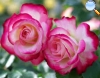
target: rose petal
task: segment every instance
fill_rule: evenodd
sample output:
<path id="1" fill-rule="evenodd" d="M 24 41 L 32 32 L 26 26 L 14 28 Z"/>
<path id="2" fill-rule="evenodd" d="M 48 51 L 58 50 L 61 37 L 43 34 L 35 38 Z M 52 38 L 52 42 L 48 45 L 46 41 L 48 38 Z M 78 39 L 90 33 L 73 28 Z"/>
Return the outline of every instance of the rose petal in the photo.
<path id="1" fill-rule="evenodd" d="M 90 28 L 87 24 L 83 23 L 79 25 L 76 31 L 76 38 L 79 42 L 82 38 L 84 40 L 86 44 L 85 51 L 87 52 L 92 51 L 92 52 L 96 50 L 98 46 L 99 42 L 98 38 L 94 33 L 90 31 Z M 80 34 L 80 32 L 81 32 L 81 33 Z"/>
<path id="2" fill-rule="evenodd" d="M 86 46 L 84 45 L 86 44 L 84 40 L 80 40 L 79 43 L 77 53 L 85 52 L 84 51 Z"/>
<path id="3" fill-rule="evenodd" d="M 31 61 L 33 65 L 38 65 L 44 60 L 44 56 L 42 52 L 39 52 L 39 54 L 37 58 L 32 59 L 32 61 Z"/>
<path id="4" fill-rule="evenodd" d="M 14 44 L 18 39 L 19 41 L 19 36 L 20 32 L 17 30 L 19 30 L 18 26 L 15 30 L 14 28 L 10 33 L 9 31 L 8 38 L 10 42 L 10 43 L 14 45 Z"/>
<path id="5" fill-rule="evenodd" d="M 52 27 L 52 19 L 48 19 L 46 22 L 42 22 L 41 25 L 42 28 L 44 33 L 44 37 L 43 40 L 44 38 L 43 43 L 46 43 L 45 40 L 46 42 L 48 35 L 49 37 L 50 30 Z M 45 44 L 45 45 L 46 45 L 47 44 Z"/>
<path id="6" fill-rule="evenodd" d="M 78 49 L 75 53 L 75 55 L 66 63 L 69 64 L 73 64 L 77 61 L 79 60 L 78 54 L 79 56 L 80 54 L 80 53 L 84 52 L 85 48 L 85 44 L 84 40 L 82 40 L 79 42 Z"/>
<path id="7" fill-rule="evenodd" d="M 21 8 L 20 13 L 26 13 L 30 15 L 35 19 L 39 21 L 43 15 L 41 14 L 47 14 L 47 12 L 44 6 L 38 4 L 38 5 L 30 3 L 25 3 L 27 4 L 23 4 Z M 26 9 L 27 9 L 27 10 L 26 11 Z"/>
<path id="8" fill-rule="evenodd" d="M 63 40 L 66 41 L 66 40 L 69 41 L 73 48 L 73 51 L 77 51 L 77 48 L 78 44 L 76 40 L 72 37 L 68 36 L 64 34 L 58 34 L 58 37 Z M 56 36 L 57 36 L 57 35 L 56 34 Z M 65 43 L 66 43 L 66 42 L 65 41 Z"/>
<path id="9" fill-rule="evenodd" d="M 52 57 L 52 55 L 50 51 L 51 50 L 46 49 L 44 52 L 44 55 L 48 64 L 50 67 L 51 68 L 54 70 L 54 69 L 57 70 L 62 68 L 60 67 L 58 63 L 57 65 L 57 61 L 56 63 Z M 50 56 L 49 57 L 49 55 L 50 55 Z"/>
<path id="10" fill-rule="evenodd" d="M 16 17 L 16 14 L 13 14 L 11 17 L 6 20 L 5 21 L 3 24 L 4 30 L 7 31 L 8 31 L 8 27 L 9 23 L 10 22 L 12 18 Z"/>
<path id="11" fill-rule="evenodd" d="M 50 32 L 50 35 L 62 34 L 69 35 L 69 34 L 65 29 L 58 27 L 54 29 Z M 60 31 L 60 32 L 59 33 L 59 31 Z"/>
<path id="12" fill-rule="evenodd" d="M 10 17 L 10 21 L 8 25 L 9 27 L 9 31 L 11 31 L 13 29 L 14 25 L 13 24 L 19 20 L 24 19 L 26 19 L 31 20 L 32 18 L 30 15 L 26 14 L 19 14 L 15 16 L 11 18 Z M 15 20 L 15 18 L 16 18 L 16 19 Z"/>
<path id="13" fill-rule="evenodd" d="M 74 49 L 71 43 L 67 40 L 64 39 L 60 41 L 62 42 L 62 43 L 68 51 L 67 50 L 67 54 L 70 54 L 67 56 L 71 57 L 74 53 Z"/>
<path id="14" fill-rule="evenodd" d="M 1 45 L 8 53 L 13 54 L 14 54 L 14 52 L 13 45 L 9 42 L 8 37 L 8 33 L 7 32 L 3 33 L 3 34 L 1 38 Z"/>
<path id="15" fill-rule="evenodd" d="M 38 54 L 33 54 L 35 55 L 31 54 L 25 54 L 19 51 L 17 46 L 15 44 L 14 49 L 15 55 L 17 56 L 22 60 L 26 62 L 32 60 L 33 58 L 37 58 L 38 56 Z M 18 41 L 17 43 L 19 43 Z"/>
<path id="16" fill-rule="evenodd" d="M 80 57 L 80 61 L 78 63 L 77 70 L 80 75 L 83 71 L 84 73 L 88 66 L 91 66 L 89 65 L 93 64 L 93 62 L 97 60 L 98 57 L 94 54 L 91 52 L 83 52 L 85 53 L 81 53 Z"/>
<path id="17" fill-rule="evenodd" d="M 11 19 L 9 18 L 4 22 L 3 27 L 4 28 L 3 33 L 1 39 L 1 45 L 8 53 L 13 54 L 14 54 L 13 45 L 9 42 L 8 35 L 9 29 L 8 31 L 9 27 L 8 26 Z M 12 18 L 16 16 L 16 14 L 14 14 L 10 17 Z"/>
<path id="18" fill-rule="evenodd" d="M 21 53 L 28 54 L 35 54 L 39 52 L 42 48 L 42 36 L 40 36 L 40 37 L 36 43 L 37 44 L 30 45 L 25 43 L 24 46 L 20 41 L 16 41 L 14 45 L 14 47 L 16 47 Z M 38 48 L 37 49 L 37 47 L 38 47 Z M 15 50 L 15 52 L 16 52 L 16 51 Z"/>
<path id="19" fill-rule="evenodd" d="M 64 28 L 66 30 L 70 33 L 70 35 L 74 36 L 76 28 L 75 21 L 75 17 L 74 16 L 70 18 L 68 17 L 64 17 L 60 20 L 56 19 L 55 22 L 58 28 L 59 27 Z"/>

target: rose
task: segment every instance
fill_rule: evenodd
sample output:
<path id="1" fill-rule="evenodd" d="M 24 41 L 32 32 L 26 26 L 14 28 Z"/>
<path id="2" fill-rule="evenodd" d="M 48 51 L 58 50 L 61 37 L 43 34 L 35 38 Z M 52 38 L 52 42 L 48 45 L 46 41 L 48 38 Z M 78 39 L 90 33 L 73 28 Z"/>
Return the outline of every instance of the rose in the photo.
<path id="1" fill-rule="evenodd" d="M 73 68 L 76 68 L 79 74 L 80 73 L 81 73 L 86 70 L 86 68 L 92 64 L 97 58 L 97 57 L 94 53 L 98 46 L 99 41 L 97 36 L 92 32 L 90 30 L 89 26 L 87 24 L 83 23 L 81 23 L 76 29 L 75 22 L 75 18 L 74 16 L 70 18 L 66 17 L 63 17 L 63 18 L 59 20 L 60 19 L 56 19 L 55 22 L 57 26 L 55 29 L 53 29 L 49 35 L 47 45 L 47 47 L 44 52 L 45 58 L 49 66 L 57 72 L 58 72 L 63 75 L 70 72 Z"/>
<path id="2" fill-rule="evenodd" d="M 51 20 L 52 19 L 48 18 L 48 15 L 46 9 L 43 7 L 45 6 L 39 5 L 28 3 L 24 4 L 22 6 L 19 14 L 13 14 L 10 18 L 5 21 L 3 27 L 4 25 L 4 30 L 2 35 L 1 42 L 2 47 L 11 54 L 18 56 L 21 60 L 26 61 L 31 61 L 34 65 L 38 65 L 40 63 L 44 60 L 44 56 L 42 52 L 42 51 L 45 47 L 46 39 L 51 28 L 52 24 Z"/>

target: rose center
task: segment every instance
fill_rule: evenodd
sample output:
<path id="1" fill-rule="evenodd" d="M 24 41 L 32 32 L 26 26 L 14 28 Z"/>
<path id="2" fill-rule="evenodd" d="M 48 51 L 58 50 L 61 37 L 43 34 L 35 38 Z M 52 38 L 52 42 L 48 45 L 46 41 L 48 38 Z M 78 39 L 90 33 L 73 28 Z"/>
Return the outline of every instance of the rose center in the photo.
<path id="1" fill-rule="evenodd" d="M 27 37 L 30 32 L 30 30 L 28 29 L 24 29 L 22 33 L 22 37 L 27 38 Z"/>
<path id="2" fill-rule="evenodd" d="M 20 40 L 21 42 L 27 44 L 25 43 L 29 44 L 33 44 L 32 45 L 36 43 L 38 40 L 38 34 L 37 30 L 34 26 L 29 24 L 24 24 L 26 25 L 22 25 L 22 31 L 19 33 L 21 33 L 20 36 Z"/>

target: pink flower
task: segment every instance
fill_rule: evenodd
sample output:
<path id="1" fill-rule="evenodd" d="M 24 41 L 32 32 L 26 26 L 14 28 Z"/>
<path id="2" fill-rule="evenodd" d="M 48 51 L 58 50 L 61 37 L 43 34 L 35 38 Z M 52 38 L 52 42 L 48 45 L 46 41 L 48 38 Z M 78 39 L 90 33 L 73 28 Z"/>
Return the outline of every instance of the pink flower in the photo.
<path id="1" fill-rule="evenodd" d="M 39 5 L 28 3 L 24 4 L 22 6 L 19 14 L 13 14 L 10 18 L 5 21 L 3 27 L 4 25 L 4 29 L 3 34 L 1 40 L 1 44 L 3 48 L 11 54 L 13 54 L 19 57 L 21 60 L 26 61 L 31 61 L 34 65 L 38 65 L 40 63 L 44 60 L 44 56 L 42 52 L 42 51 L 45 47 L 46 39 L 51 28 L 52 24 L 52 20 L 48 18 L 48 15 L 46 9 L 43 7 L 45 6 Z"/>
<path id="2" fill-rule="evenodd" d="M 69 17 L 63 17 L 63 18 L 59 20 L 60 19 L 56 19 L 55 22 L 57 26 L 57 28 L 53 29 L 49 35 L 47 45 L 47 47 L 44 52 L 45 53 L 45 57 L 48 64 L 51 68 L 63 75 L 70 72 L 73 68 L 76 68 L 79 74 L 80 73 L 81 73 L 86 70 L 86 68 L 92 64 L 97 58 L 97 57 L 94 53 L 98 46 L 99 42 L 98 38 L 94 33 L 90 31 L 89 25 L 88 25 L 84 23 L 81 23 L 76 29 L 75 21 L 75 17 L 67 18 Z"/>
<path id="3" fill-rule="evenodd" d="M 100 20 L 96 19 L 97 18 L 92 18 L 91 20 L 84 22 L 88 24 L 89 24 L 90 28 L 90 30 L 95 30 L 99 28 L 100 26 Z"/>

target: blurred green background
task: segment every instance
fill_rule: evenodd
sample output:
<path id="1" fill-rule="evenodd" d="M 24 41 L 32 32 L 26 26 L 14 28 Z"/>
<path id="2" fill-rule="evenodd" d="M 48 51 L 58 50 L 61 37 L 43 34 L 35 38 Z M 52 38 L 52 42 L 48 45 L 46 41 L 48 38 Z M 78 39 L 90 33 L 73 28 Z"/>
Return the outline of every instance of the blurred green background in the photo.
<path id="1" fill-rule="evenodd" d="M 60 18 L 64 16 L 69 17 L 74 16 L 72 15 L 76 16 L 77 22 L 76 20 L 77 24 L 77 25 L 82 22 L 85 22 L 89 24 L 90 26 L 91 31 L 95 32 L 98 36 L 99 38 L 100 36 L 100 16 L 96 15 L 94 11 L 90 11 L 86 10 L 85 5 L 85 3 L 88 1 L 86 0 L 0 0 L 0 36 L 2 35 L 3 27 L 3 25 L 2 27 L 4 21 L 14 13 L 18 13 L 22 4 L 25 3 L 30 3 L 41 4 L 45 6 L 48 11 L 49 17 L 56 18 Z M 38 66 L 35 66 L 30 63 L 27 63 L 23 62 L 16 57 L 9 55 L 5 50 L 4 51 L 2 47 L 0 47 L 0 78 L 56 78 L 55 73 L 54 71 L 50 69 L 46 63 L 47 62 L 44 62 Z M 100 13 L 100 0 L 95 0 L 96 4 L 96 8 Z M 98 57 L 98 61 L 100 61 L 100 47 L 99 47 L 96 53 L 97 54 L 99 58 Z M 82 74 L 84 75 L 79 78 L 85 78 L 85 76 L 86 72 L 85 74 Z M 12 61 L 11 65 L 8 65 L 7 67 L 8 62 L 10 62 Z M 100 76 L 98 77 L 99 78 L 100 78 Z M 89 78 L 88 76 L 87 78 Z M 91 76 L 90 78 L 92 78 Z M 100 67 L 100 64 L 99 65 Z M 100 71 L 99 72 L 100 74 Z"/>

